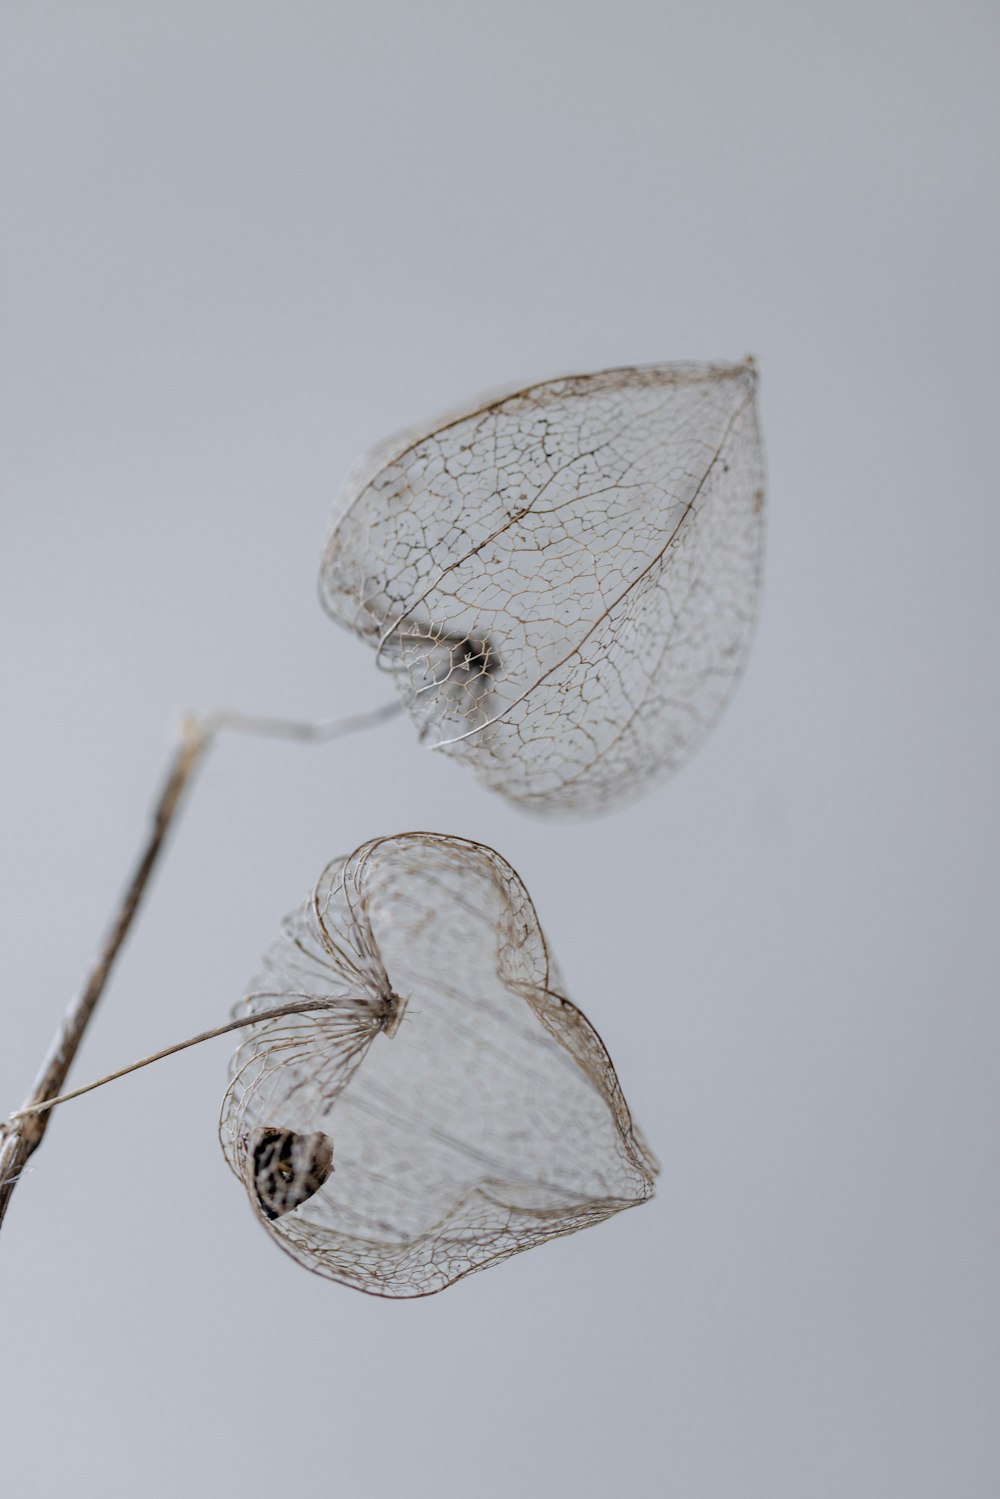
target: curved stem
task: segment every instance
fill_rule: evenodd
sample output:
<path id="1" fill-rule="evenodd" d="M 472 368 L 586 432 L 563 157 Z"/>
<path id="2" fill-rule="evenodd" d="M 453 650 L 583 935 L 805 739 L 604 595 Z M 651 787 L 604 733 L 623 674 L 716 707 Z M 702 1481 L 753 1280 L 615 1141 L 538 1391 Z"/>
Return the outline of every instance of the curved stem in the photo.
<path id="1" fill-rule="evenodd" d="M 326 741 L 378 724 L 401 711 L 401 705 L 395 702 L 349 718 L 308 723 L 249 715 L 221 709 L 198 720 L 190 718 L 183 721 L 180 741 L 171 759 L 166 780 L 154 810 L 150 833 L 81 991 L 68 1008 L 23 1107 L 0 1125 L 0 1227 L 3 1222 L 14 1188 L 26 1164 L 44 1136 L 51 1113 L 138 909 L 189 781 L 216 733 L 226 730 L 315 742 Z M 248 1022 L 239 1022 L 192 1039 L 134 1065 L 146 1065 L 159 1057 Z M 89 1091 L 96 1083 L 76 1092 Z"/>
<path id="2" fill-rule="evenodd" d="M 219 709 L 206 716 L 203 723 L 206 733 L 212 734 L 222 730 L 237 732 L 262 737 L 275 737 L 305 742 L 327 742 L 381 723 L 403 712 L 405 706 L 401 700 L 394 700 L 369 711 L 348 717 L 312 722 L 292 720 L 268 716 L 252 715 L 229 709 Z"/>
<path id="3" fill-rule="evenodd" d="M 237 1019 L 205 1031 L 139 1059 L 72 1091 L 28 1105 L 9 1116 L 8 1125 L 17 1125 L 21 1120 L 36 1117 L 68 1101 L 78 1098 L 107 1084 L 186 1049 L 242 1028 L 291 1015 L 321 1011 L 330 1008 L 330 1001 L 317 999 L 292 1002 Z"/>

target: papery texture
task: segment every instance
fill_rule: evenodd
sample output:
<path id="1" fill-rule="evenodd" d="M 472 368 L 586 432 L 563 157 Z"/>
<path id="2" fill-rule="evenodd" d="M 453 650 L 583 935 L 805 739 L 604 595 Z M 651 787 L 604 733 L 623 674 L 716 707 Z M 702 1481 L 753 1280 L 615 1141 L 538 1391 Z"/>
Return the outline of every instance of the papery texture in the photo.
<path id="1" fill-rule="evenodd" d="M 535 812 L 580 812 L 605 809 L 680 766 L 714 722 L 741 672 L 752 633 L 761 573 L 763 468 L 755 405 L 756 368 L 749 362 L 738 366 L 674 365 L 629 368 L 547 382 L 492 401 L 382 444 L 354 471 L 340 498 L 321 567 L 320 595 L 331 616 L 375 646 L 380 664 L 391 672 L 425 742 L 466 761 L 488 785 Z"/>
<path id="2" fill-rule="evenodd" d="M 494 851 L 462 839 L 414 833 L 371 842 L 325 870 L 309 902 L 286 921 L 239 1015 L 314 996 L 328 1008 L 267 1021 L 251 1029 L 236 1054 L 220 1124 L 224 1151 L 267 1229 L 289 1253 L 311 1269 L 365 1291 L 396 1297 L 427 1295 L 479 1268 L 554 1237 L 596 1223 L 651 1196 L 655 1164 L 634 1127 L 609 1057 L 596 1033 L 563 992 L 529 896 L 514 871 Z"/>

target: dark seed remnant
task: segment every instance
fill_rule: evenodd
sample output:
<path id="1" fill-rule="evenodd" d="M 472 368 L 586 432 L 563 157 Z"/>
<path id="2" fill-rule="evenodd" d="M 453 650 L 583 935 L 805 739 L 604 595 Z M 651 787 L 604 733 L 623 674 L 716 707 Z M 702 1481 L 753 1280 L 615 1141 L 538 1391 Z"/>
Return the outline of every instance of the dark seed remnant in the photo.
<path id="1" fill-rule="evenodd" d="M 273 1220 L 299 1207 L 322 1187 L 333 1170 L 333 1144 L 330 1138 L 321 1132 L 301 1134 L 289 1129 L 267 1126 L 252 1132 L 247 1139 L 247 1150 L 252 1162 L 255 1193 L 266 1217 Z"/>

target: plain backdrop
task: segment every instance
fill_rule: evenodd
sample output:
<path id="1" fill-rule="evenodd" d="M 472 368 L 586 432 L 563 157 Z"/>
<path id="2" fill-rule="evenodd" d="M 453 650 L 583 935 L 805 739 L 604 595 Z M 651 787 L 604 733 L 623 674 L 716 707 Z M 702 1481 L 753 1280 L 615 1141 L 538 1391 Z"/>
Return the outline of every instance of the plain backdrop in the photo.
<path id="1" fill-rule="evenodd" d="M 323 750 L 230 738 L 213 750 L 74 1072 L 77 1082 L 225 1018 L 265 945 L 329 859 L 374 835 L 427 826 L 495 845 L 526 879 L 574 997 L 601 1031 L 663 1172 L 652 1204 L 476 1276 L 428 1302 L 384 1304 L 312 1277 L 280 1254 L 256 1224 L 214 1137 L 228 1051 L 220 1040 L 65 1108 L 19 1186 L 0 1240 L 0 1464 L 11 1497 L 267 1495 L 281 1491 L 438 1499 L 669 1494 L 680 1499 L 993 1499 L 1000 1492 L 997 926 L 998 382 L 997 8 L 959 3 L 445 3 L 5 0 L 0 16 L 2 572 L 0 1112 L 17 1107 L 97 942 L 136 849 L 181 711 L 223 704 L 310 717 L 374 706 L 392 691 L 368 650 L 323 617 L 314 582 L 332 496 L 359 451 L 390 431 L 495 385 L 623 363 L 757 356 L 769 472 L 769 551 L 761 620 L 747 676 L 717 731 L 680 776 L 621 813 L 581 825 L 531 822 L 418 743 L 407 720 Z"/>

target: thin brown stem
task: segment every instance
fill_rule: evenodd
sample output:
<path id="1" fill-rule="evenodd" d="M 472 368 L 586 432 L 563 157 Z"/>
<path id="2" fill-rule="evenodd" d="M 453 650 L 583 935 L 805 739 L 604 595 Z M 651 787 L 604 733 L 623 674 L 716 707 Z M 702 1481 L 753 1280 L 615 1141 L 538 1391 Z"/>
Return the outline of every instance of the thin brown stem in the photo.
<path id="1" fill-rule="evenodd" d="M 375 726 L 401 713 L 405 707 L 402 701 L 394 700 L 371 710 L 348 717 L 316 721 L 300 721 L 261 715 L 253 715 L 230 709 L 218 709 L 203 720 L 206 733 L 213 734 L 221 730 L 248 734 L 257 737 L 272 737 L 312 743 L 324 743 Z"/>
<path id="2" fill-rule="evenodd" d="M 8 1125 L 16 1126 L 21 1120 L 37 1117 L 57 1106 L 73 1100 L 145 1067 L 194 1046 L 240 1029 L 285 1016 L 316 1012 L 331 1008 L 329 1000 L 309 999 L 301 1001 L 294 1001 L 239 1018 L 202 1032 L 141 1058 L 72 1091 L 26 1106 L 9 1116 Z"/>
<path id="3" fill-rule="evenodd" d="M 7 1125 L 0 1140 L 0 1225 L 4 1217 L 15 1186 L 27 1162 L 42 1141 L 50 1116 L 48 1112 L 32 1112 L 37 1105 L 57 1095 L 65 1080 L 137 912 L 186 787 L 210 740 L 195 720 L 184 721 L 180 742 L 172 757 L 164 786 L 155 808 L 149 836 L 82 989 L 71 1004 L 55 1036 L 23 1108 L 26 1116 Z"/>
<path id="4" fill-rule="evenodd" d="M 26 1164 L 42 1140 L 56 1101 L 98 1002 L 106 986 L 119 951 L 131 927 L 188 782 L 216 733 L 226 731 L 287 738 L 307 742 L 322 742 L 374 726 L 399 713 L 401 705 L 394 702 L 348 718 L 310 723 L 219 710 L 199 720 L 187 719 L 182 726 L 181 740 L 170 762 L 167 778 L 154 812 L 150 834 L 80 994 L 70 1006 L 46 1056 L 32 1090 L 21 1109 L 0 1124 L 0 1222 L 1 1226 L 14 1188 Z M 239 1021 L 194 1038 L 122 1070 L 114 1077 L 205 1039 L 251 1022 Z M 101 1084 L 95 1083 L 66 1096 L 75 1096 Z M 280 1013 L 295 1013 L 287 1005 Z"/>

